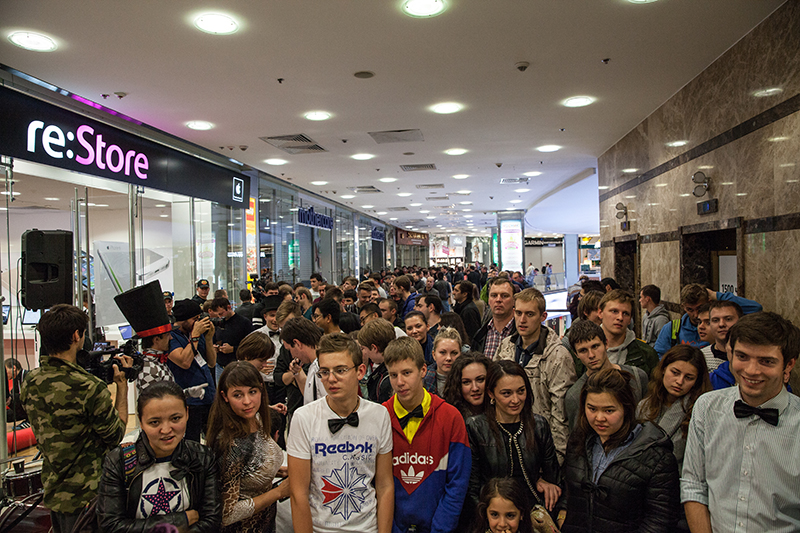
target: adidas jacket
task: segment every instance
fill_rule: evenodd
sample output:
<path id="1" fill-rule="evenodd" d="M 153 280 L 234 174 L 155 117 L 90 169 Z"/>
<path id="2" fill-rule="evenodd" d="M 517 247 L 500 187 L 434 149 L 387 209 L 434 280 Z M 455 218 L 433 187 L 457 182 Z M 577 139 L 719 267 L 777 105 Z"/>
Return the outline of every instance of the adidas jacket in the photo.
<path id="1" fill-rule="evenodd" d="M 401 428 L 393 406 L 394 396 L 383 404 L 389 411 L 393 438 L 393 470 L 395 486 L 395 509 L 392 533 L 406 533 L 412 526 L 416 526 L 416 533 L 450 533 L 455 531 L 467 491 L 471 469 L 471 455 L 464 421 L 457 409 L 435 395 L 431 395 L 431 406 L 410 444 Z"/>

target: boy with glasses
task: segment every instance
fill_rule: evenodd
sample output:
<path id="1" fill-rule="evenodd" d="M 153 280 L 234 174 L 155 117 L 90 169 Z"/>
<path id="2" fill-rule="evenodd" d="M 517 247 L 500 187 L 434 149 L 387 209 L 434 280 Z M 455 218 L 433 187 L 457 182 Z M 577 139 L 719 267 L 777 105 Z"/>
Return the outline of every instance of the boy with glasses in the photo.
<path id="1" fill-rule="evenodd" d="M 366 371 L 360 346 L 346 334 L 323 335 L 319 346 L 318 373 L 328 395 L 296 410 L 287 442 L 288 463 L 293 525 L 295 533 L 331 533 L 343 531 L 365 533 L 391 533 L 394 508 L 394 489 L 392 473 L 392 436 L 388 413 L 382 406 L 358 397 L 359 383 Z"/>

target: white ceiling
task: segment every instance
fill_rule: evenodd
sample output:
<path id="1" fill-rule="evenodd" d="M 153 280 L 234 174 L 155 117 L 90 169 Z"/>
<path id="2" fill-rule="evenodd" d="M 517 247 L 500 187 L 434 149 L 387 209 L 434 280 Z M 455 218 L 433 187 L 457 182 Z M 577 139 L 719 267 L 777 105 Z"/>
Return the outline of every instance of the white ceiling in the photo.
<path id="1" fill-rule="evenodd" d="M 397 0 L 168 1 L 4 0 L 0 5 L 0 62 L 149 124 L 349 206 L 401 227 L 420 218 L 419 231 L 439 232 L 438 225 L 474 234 L 463 215 L 474 214 L 475 227 L 495 223 L 491 213 L 511 207 L 528 209 L 527 232 L 598 233 L 597 177 L 592 171 L 599 156 L 773 11 L 784 0 L 667 0 L 637 5 L 624 0 L 447 0 L 448 10 L 431 20 L 405 17 Z M 231 14 L 242 25 L 238 34 L 215 37 L 193 28 L 192 19 L 205 10 Z M 290 155 L 261 141 L 259 137 L 304 133 L 327 149 L 326 153 Z M 12 45 L 5 36 L 21 29 L 46 33 L 57 40 L 59 49 L 51 53 L 30 52 Z M 425 141 L 377 144 L 366 132 L 420 128 Z M 427 201 L 420 184 L 444 184 L 437 192 L 471 191 L 470 196 L 451 196 L 449 202 Z M 514 193 L 519 186 L 499 184 L 500 178 L 514 178 L 534 170 L 543 174 L 530 178 L 529 192 Z M 464 104 L 464 111 L 450 115 L 434 115 L 427 107 L 447 100 Z M 575 94 L 596 97 L 594 105 L 576 110 L 561 106 L 562 100 Z M 384 192 L 340 199 L 350 186 L 374 185 Z M 402 172 L 399 164 L 435 163 L 437 171 Z M 326 122 L 310 122 L 302 116 L 312 110 L 326 110 L 334 115 Z M 192 131 L 184 125 L 189 120 L 208 120 L 217 126 L 209 131 Z M 559 152 L 543 154 L 534 149 L 547 143 L 564 146 Z M 364 152 L 377 156 L 370 161 L 355 161 L 348 156 Z M 353 74 L 364 69 L 376 73 L 372 79 L 356 79 Z M 270 157 L 290 161 L 279 168 L 263 163 Z M 377 216 L 387 208 L 404 206 L 410 211 Z M 448 148 L 467 148 L 465 156 L 444 155 Z M 120 91 L 129 94 L 123 99 L 100 97 Z M 522 60 L 531 64 L 524 73 L 514 67 Z M 398 178 L 389 185 L 378 181 L 381 176 Z M 315 179 L 329 182 L 324 187 L 309 184 Z M 466 180 L 454 180 L 455 174 L 469 174 Z"/>

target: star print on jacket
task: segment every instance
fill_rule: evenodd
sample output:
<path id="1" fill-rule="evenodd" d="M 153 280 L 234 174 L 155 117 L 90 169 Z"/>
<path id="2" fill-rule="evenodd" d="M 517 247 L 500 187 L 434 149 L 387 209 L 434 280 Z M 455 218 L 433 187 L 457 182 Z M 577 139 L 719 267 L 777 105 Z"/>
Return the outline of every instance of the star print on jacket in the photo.
<path id="1" fill-rule="evenodd" d="M 322 492 L 324 497 L 323 504 L 335 515 L 339 513 L 346 521 L 351 514 L 359 512 L 364 501 L 364 495 L 368 488 L 366 484 L 366 475 L 358 473 L 357 469 L 344 464 L 340 469 L 334 469 L 329 476 L 322 476 L 323 485 Z"/>

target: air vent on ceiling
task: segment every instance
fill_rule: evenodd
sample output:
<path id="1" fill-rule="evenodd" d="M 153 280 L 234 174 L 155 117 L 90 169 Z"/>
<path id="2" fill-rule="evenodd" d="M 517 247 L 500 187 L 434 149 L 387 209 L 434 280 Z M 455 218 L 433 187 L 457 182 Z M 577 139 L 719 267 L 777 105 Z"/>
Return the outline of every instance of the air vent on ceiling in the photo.
<path id="1" fill-rule="evenodd" d="M 450 205 L 446 205 L 434 206 L 435 209 L 450 209 L 455 208 L 455 205 L 453 204 L 448 204 Z"/>
<path id="2" fill-rule="evenodd" d="M 387 210 L 385 211 L 396 212 L 408 211 L 410 210 L 406 207 L 390 207 L 385 209 Z"/>
<path id="3" fill-rule="evenodd" d="M 449 200 L 448 196 L 439 196 L 437 197 L 426 197 L 425 199 L 429 201 L 445 201 Z"/>
<path id="4" fill-rule="evenodd" d="M 418 189 L 443 189 L 445 185 L 441 184 L 420 184 L 415 186 Z"/>
<path id="5" fill-rule="evenodd" d="M 404 130 L 393 130 L 374 132 L 368 132 L 375 142 L 379 144 L 403 142 L 420 142 L 424 140 L 421 130 L 417 129 L 406 129 Z"/>
<path id="6" fill-rule="evenodd" d="M 383 192 L 372 185 L 367 185 L 369 186 L 364 186 L 348 187 L 348 189 L 356 193 L 362 194 L 369 193 L 378 193 Z"/>
<path id="7" fill-rule="evenodd" d="M 305 134 L 294 134 L 269 137 L 260 137 L 260 139 L 290 154 L 318 153 L 328 151 Z"/>
<path id="8" fill-rule="evenodd" d="M 500 181 L 501 184 L 526 184 L 530 181 L 528 177 L 520 177 L 518 178 L 501 178 Z"/>
<path id="9" fill-rule="evenodd" d="M 435 164 L 414 164 L 410 165 L 400 165 L 401 170 L 408 172 L 414 171 L 435 170 L 437 169 Z"/>
<path id="10" fill-rule="evenodd" d="M 424 220 L 426 219 L 410 219 L 405 221 L 406 224 L 420 224 L 426 221 Z"/>

